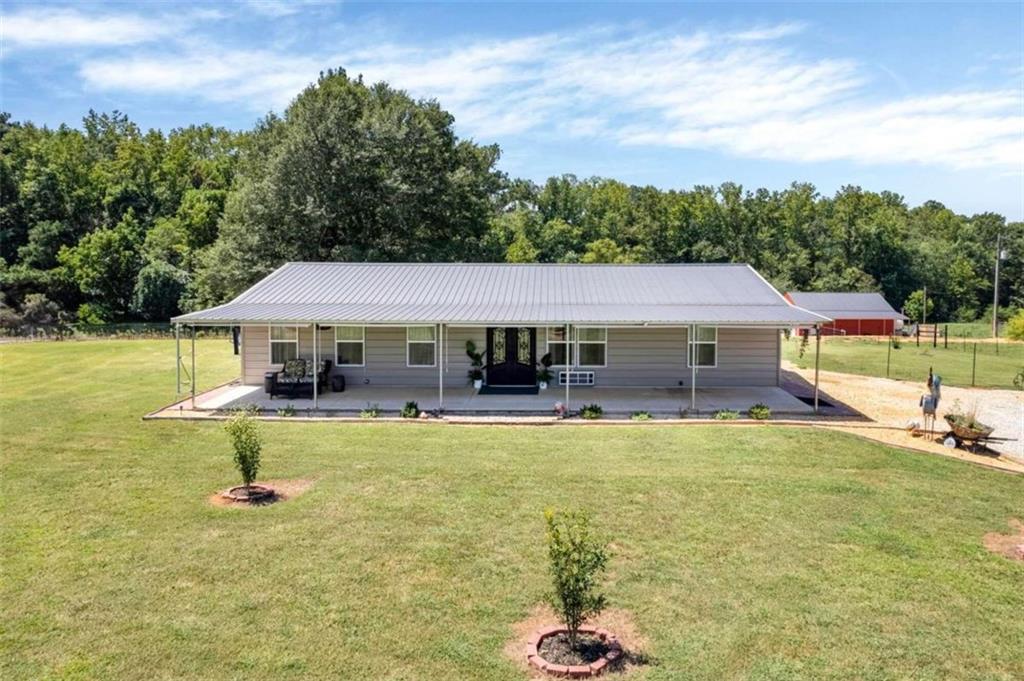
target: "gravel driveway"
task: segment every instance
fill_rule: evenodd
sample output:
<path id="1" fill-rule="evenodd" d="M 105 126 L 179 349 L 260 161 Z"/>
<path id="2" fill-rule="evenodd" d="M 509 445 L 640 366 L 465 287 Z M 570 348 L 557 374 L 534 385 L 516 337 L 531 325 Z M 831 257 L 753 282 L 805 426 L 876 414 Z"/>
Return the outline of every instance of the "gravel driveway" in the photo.
<path id="1" fill-rule="evenodd" d="M 919 384 L 906 381 L 822 371 L 820 385 L 822 392 L 855 409 L 876 423 L 903 428 L 909 421 L 922 421 L 918 399 L 928 391 L 924 381 Z M 957 400 L 964 411 L 976 407 L 977 419 L 994 428 L 993 436 L 1007 440 L 991 443 L 990 448 L 1024 462 L 1024 393 L 1011 390 L 951 387 L 943 385 L 942 398 L 938 409 L 939 423 L 936 428 L 946 428 L 943 418 Z M 803 370 L 783 361 L 783 370 L 799 376 L 809 382 L 813 382 L 813 369 Z M 906 444 L 905 439 L 893 437 L 896 444 Z"/>

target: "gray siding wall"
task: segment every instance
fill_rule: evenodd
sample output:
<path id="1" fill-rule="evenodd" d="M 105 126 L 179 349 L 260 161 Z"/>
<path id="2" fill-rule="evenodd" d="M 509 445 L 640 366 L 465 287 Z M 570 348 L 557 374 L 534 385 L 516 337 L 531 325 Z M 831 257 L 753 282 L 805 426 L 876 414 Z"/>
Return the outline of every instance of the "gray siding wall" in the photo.
<path id="1" fill-rule="evenodd" d="M 622 387 L 689 387 L 692 373 L 686 365 L 686 328 L 608 328 L 607 366 L 594 368 L 596 385 Z M 718 367 L 698 369 L 697 387 L 754 386 L 773 386 L 778 384 L 779 330 L 721 327 L 718 332 Z M 388 386 L 437 386 L 438 367 L 406 367 L 406 327 L 366 327 L 365 367 L 337 367 L 335 371 L 343 373 L 349 383 Z M 465 341 L 471 338 L 482 351 L 485 344 L 485 328 L 452 327 L 446 330 L 443 352 L 445 357 L 444 380 L 446 387 L 468 386 L 469 360 L 465 353 Z M 244 383 L 259 384 L 265 371 L 273 367 L 269 363 L 268 327 L 264 326 L 245 326 L 242 331 L 242 367 Z M 320 332 L 320 352 L 323 357 L 335 359 L 333 330 L 325 329 Z M 300 357 L 312 358 L 313 334 L 312 327 L 300 328 Z M 547 351 L 545 331 L 541 327 L 538 331 L 537 346 L 538 359 Z"/>
<path id="2" fill-rule="evenodd" d="M 387 386 L 437 386 L 439 372 L 437 367 L 407 367 L 406 362 L 406 327 L 365 327 L 364 367 L 343 366 L 334 368 L 333 373 L 343 373 L 348 383 Z M 446 387 L 469 386 L 468 372 L 470 365 L 465 350 L 465 342 L 471 338 L 482 351 L 485 341 L 485 330 L 481 328 L 457 328 L 446 328 L 443 348 L 444 358 L 444 379 Z M 267 326 L 244 326 L 242 335 L 243 375 L 245 384 L 262 384 L 264 371 L 281 367 L 269 364 L 269 331 Z M 320 332 L 320 345 L 318 354 L 324 358 L 335 360 L 334 331 L 324 327 Z M 313 358 L 313 328 L 299 328 L 299 357 Z"/>

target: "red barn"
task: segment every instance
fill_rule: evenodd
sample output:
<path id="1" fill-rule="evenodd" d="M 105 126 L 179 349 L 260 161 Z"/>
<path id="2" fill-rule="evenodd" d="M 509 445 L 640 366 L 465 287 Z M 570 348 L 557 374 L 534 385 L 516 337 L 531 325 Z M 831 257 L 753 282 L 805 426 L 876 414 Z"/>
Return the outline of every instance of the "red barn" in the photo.
<path id="1" fill-rule="evenodd" d="M 834 320 L 822 326 L 823 333 L 841 335 L 890 335 L 900 328 L 905 317 L 890 306 L 880 293 L 816 292 L 789 292 L 784 295 L 794 305 L 827 317 Z"/>

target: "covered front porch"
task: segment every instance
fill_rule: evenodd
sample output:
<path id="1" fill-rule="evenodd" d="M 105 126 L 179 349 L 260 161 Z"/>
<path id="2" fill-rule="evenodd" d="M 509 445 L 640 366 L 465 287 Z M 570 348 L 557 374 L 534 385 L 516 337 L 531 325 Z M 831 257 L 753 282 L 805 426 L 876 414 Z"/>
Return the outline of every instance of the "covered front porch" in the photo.
<path id="1" fill-rule="evenodd" d="M 273 411 L 291 404 L 299 413 L 308 410 L 327 413 L 354 414 L 373 406 L 385 413 L 397 413 L 407 401 L 415 401 L 421 410 L 432 412 L 442 409 L 445 414 L 492 414 L 551 415 L 557 402 L 566 404 L 565 386 L 540 391 L 534 395 L 482 395 L 470 386 L 444 389 L 442 396 L 436 388 L 417 387 L 353 386 L 340 393 L 326 392 L 318 396 L 317 405 L 309 398 L 271 398 L 258 386 L 236 382 L 196 395 L 195 404 L 185 407 L 205 411 L 225 411 L 253 405 L 264 411 Z M 779 387 L 709 387 L 696 389 L 696 410 L 690 409 L 691 392 L 689 388 L 574 387 L 568 392 L 568 407 L 575 412 L 584 404 L 596 403 L 601 405 L 606 414 L 627 415 L 636 411 L 648 411 L 653 415 L 678 416 L 683 410 L 709 416 L 720 410 L 745 411 L 756 403 L 766 404 L 776 415 L 813 414 L 813 408 Z"/>

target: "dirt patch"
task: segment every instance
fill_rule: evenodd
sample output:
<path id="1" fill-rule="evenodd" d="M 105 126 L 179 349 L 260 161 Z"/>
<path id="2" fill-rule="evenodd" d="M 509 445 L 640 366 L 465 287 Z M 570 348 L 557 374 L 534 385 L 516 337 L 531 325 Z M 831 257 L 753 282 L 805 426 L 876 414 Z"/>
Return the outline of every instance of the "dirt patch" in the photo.
<path id="1" fill-rule="evenodd" d="M 260 481 L 256 484 L 273 488 L 276 493 L 272 499 L 258 504 L 236 501 L 223 496 L 224 490 L 214 493 L 208 497 L 209 504 L 220 507 L 249 508 L 257 506 L 286 501 L 304 493 L 315 483 L 315 479 L 291 479 L 289 480 L 274 480 Z"/>
<path id="2" fill-rule="evenodd" d="M 995 532 L 987 533 L 982 540 L 985 548 L 994 553 L 1002 555 L 1008 558 L 1024 562 L 1024 523 L 1016 519 L 1009 519 L 1008 524 L 1013 531 L 1009 534 L 1002 534 Z"/>
<path id="3" fill-rule="evenodd" d="M 644 652 L 649 646 L 648 640 L 639 633 L 631 613 L 622 609 L 608 608 L 598 617 L 587 621 L 586 624 L 605 629 L 615 634 L 623 650 L 623 654 L 614 666 L 609 666 L 608 670 L 616 673 L 627 674 L 634 668 L 641 665 L 651 664 L 651 660 Z M 504 654 L 516 663 L 519 668 L 532 679 L 546 679 L 551 678 L 527 664 L 524 653 L 528 637 L 544 626 L 560 624 L 551 607 L 545 604 L 539 604 L 532 609 L 528 617 L 512 625 L 513 635 L 504 648 Z"/>

